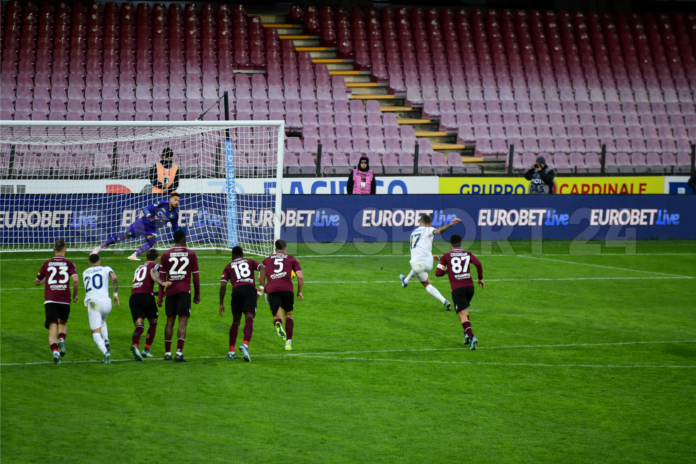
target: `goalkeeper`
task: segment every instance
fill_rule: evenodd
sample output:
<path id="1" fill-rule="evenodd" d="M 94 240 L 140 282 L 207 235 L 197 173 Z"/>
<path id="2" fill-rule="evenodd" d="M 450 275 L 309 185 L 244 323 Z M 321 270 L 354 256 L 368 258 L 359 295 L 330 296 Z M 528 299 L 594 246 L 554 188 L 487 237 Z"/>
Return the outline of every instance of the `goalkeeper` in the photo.
<path id="1" fill-rule="evenodd" d="M 155 245 L 157 238 L 157 229 L 165 226 L 168 222 L 171 223 L 172 232 L 176 232 L 179 228 L 178 222 L 179 218 L 178 208 L 181 196 L 177 193 L 172 193 L 168 201 L 162 201 L 143 208 L 144 216 L 129 226 L 125 231 L 110 238 L 94 249 L 91 254 L 96 254 L 110 245 L 118 243 L 128 238 L 146 236 L 147 242 L 131 255 L 127 259 L 140 262 L 138 255 L 144 253 Z"/>

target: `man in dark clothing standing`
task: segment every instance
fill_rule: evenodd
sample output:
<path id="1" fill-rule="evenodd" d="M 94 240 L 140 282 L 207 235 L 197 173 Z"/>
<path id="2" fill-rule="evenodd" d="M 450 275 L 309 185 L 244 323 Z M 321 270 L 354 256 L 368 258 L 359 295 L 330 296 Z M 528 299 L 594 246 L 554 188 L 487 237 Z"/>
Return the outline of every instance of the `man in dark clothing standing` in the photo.
<path id="1" fill-rule="evenodd" d="M 546 165 L 544 156 L 539 156 L 531 169 L 526 172 L 525 177 L 526 179 L 531 181 L 529 189 L 529 194 L 554 194 L 554 179 L 556 174 L 555 171 Z"/>
<path id="2" fill-rule="evenodd" d="M 162 159 L 154 166 L 150 169 L 149 178 L 153 186 L 152 193 L 159 194 L 168 194 L 175 193 L 179 185 L 179 166 L 174 164 L 172 160 L 174 155 L 173 149 L 167 147 L 162 152 Z"/>
<path id="3" fill-rule="evenodd" d="M 359 161 L 358 169 L 356 169 L 349 175 L 347 187 L 347 194 L 376 194 L 376 179 L 373 172 L 369 168 L 369 160 L 366 156 L 362 156 Z"/>

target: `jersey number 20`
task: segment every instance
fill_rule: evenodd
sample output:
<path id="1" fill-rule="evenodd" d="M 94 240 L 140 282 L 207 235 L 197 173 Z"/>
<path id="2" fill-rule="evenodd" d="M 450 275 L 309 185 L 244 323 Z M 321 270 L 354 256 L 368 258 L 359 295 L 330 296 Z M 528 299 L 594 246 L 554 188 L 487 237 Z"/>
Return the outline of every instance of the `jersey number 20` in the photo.
<path id="1" fill-rule="evenodd" d="M 101 274 L 93 274 L 91 277 L 89 276 L 84 277 L 85 289 L 86 293 L 92 290 L 92 287 L 98 290 L 102 288 L 103 284 L 103 279 Z"/>

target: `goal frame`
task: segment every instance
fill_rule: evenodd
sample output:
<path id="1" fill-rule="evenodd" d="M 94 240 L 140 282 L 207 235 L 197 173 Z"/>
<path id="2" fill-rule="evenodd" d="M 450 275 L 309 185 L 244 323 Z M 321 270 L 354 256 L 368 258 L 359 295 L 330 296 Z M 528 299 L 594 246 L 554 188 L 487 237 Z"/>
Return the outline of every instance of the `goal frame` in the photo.
<path id="1" fill-rule="evenodd" d="M 274 241 L 280 239 L 281 231 L 281 225 L 280 221 L 282 209 L 285 121 L 281 120 L 257 121 L 119 121 L 30 121 L 0 120 L 0 127 L 92 127 L 96 128 L 103 127 L 139 127 L 143 128 L 154 127 L 217 127 L 224 129 L 236 127 L 260 127 L 269 126 L 278 127 L 276 183 L 274 222 Z M 230 194 L 235 192 L 236 178 L 230 178 L 230 174 L 234 172 L 234 164 L 226 164 L 227 168 L 225 177 L 227 197 L 228 225 L 232 222 L 232 214 L 236 217 L 236 198 Z M 237 234 L 236 220 L 234 226 L 228 228 L 228 249 L 232 247 Z M 222 154 L 233 161 L 232 152 L 228 148 L 227 140 Z M 0 253 L 14 252 L 43 251 L 29 249 L 25 250 L 21 249 L 0 250 Z M 24 143 L 9 140 L 5 142 L 0 134 L 0 143 Z M 138 140 L 136 135 L 132 140 Z"/>

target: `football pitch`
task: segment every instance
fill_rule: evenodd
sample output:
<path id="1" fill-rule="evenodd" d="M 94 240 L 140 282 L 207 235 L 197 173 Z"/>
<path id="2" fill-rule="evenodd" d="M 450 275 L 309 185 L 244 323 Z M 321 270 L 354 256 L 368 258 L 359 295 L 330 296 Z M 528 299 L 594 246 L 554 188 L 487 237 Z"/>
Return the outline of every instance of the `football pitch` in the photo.
<path id="1" fill-rule="evenodd" d="M 63 364 L 53 365 L 44 327 L 43 287 L 34 287 L 34 276 L 51 253 L 4 253 L 0 255 L 0 316 L 1 458 L 3 462 L 129 463 L 140 462 L 297 463 L 303 462 L 648 463 L 693 463 L 696 441 L 696 241 L 644 241 L 627 254 L 623 248 L 578 251 L 567 242 L 546 242 L 542 254 L 528 242 L 514 242 L 503 248 L 478 244 L 469 248 L 483 262 L 485 289 L 476 288 L 470 317 L 480 346 L 476 352 L 463 347 L 463 329 L 455 313 L 448 312 L 415 281 L 403 290 L 398 275 L 409 271 L 407 244 L 293 245 L 288 251 L 300 260 L 305 275 L 304 302 L 295 302 L 293 352 L 286 352 L 274 329 L 268 305 L 260 299 L 250 348 L 252 363 L 226 359 L 231 314 L 218 315 L 219 277 L 229 260 L 229 253 L 199 252 L 203 301 L 193 307 L 184 351 L 189 363 L 163 362 L 165 313 L 162 308 L 152 358 L 136 364 L 129 350 L 134 325 L 127 304 L 136 263 L 126 260 L 128 253 L 103 252 L 102 264 L 113 267 L 119 278 L 121 307 L 113 310 L 108 320 L 113 362 L 106 366 L 91 336 L 83 302 L 72 305 Z M 88 252 L 67 252 L 81 273 L 87 266 Z M 431 273 L 431 282 L 449 299 L 449 281 Z"/>

